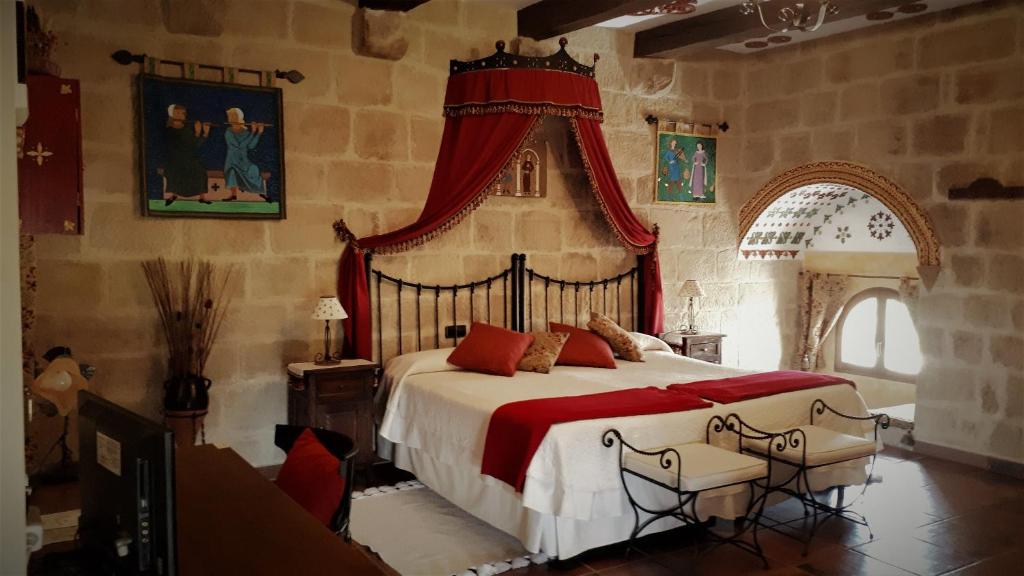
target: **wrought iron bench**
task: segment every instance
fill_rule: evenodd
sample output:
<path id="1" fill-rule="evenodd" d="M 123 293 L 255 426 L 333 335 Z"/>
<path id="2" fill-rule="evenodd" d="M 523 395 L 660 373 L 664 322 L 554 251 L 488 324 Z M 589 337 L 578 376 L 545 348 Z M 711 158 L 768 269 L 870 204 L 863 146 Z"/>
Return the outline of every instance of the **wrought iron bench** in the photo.
<path id="1" fill-rule="evenodd" d="M 775 489 L 799 499 L 804 506 L 805 517 L 813 513 L 810 533 L 804 541 L 803 555 L 807 555 L 810 544 L 817 530 L 830 518 L 838 517 L 866 527 L 872 540 L 873 534 L 865 516 L 850 509 L 865 493 L 873 475 L 876 458 L 879 429 L 887 429 L 891 421 L 888 415 L 853 416 L 836 411 L 821 399 L 816 399 L 811 404 L 809 424 L 779 432 L 762 431 L 743 424 L 753 434 L 769 435 L 782 441 L 752 440 L 740 449 L 745 453 L 776 460 L 791 466 L 794 471 L 783 480 L 774 482 Z M 836 503 L 832 505 L 830 493 L 825 501 L 819 500 L 811 484 L 809 473 L 814 470 L 870 457 L 869 471 L 861 492 L 851 502 L 844 502 L 846 485 L 824 487 L 828 489 L 836 487 Z M 815 416 L 820 417 L 827 414 L 854 422 L 874 421 L 872 439 L 842 433 L 815 424 Z M 794 536 L 787 532 L 779 532 L 788 536 Z M 819 513 L 825 514 L 819 521 Z"/>
<path id="2" fill-rule="evenodd" d="M 713 548 L 723 544 L 732 544 L 760 558 L 766 568 L 768 564 L 759 542 L 757 533 L 766 499 L 771 490 L 768 480 L 772 473 L 772 457 L 758 458 L 741 453 L 743 440 L 783 441 L 778 435 L 757 431 L 745 425 L 738 415 L 730 414 L 724 418 L 716 415 L 707 422 L 705 441 L 648 449 L 639 448 L 625 441 L 617 429 L 607 430 L 602 437 L 603 446 L 610 448 L 618 446 L 619 468 L 624 489 L 634 514 L 634 526 L 629 537 L 629 548 L 634 547 L 635 541 L 646 528 L 659 519 L 671 517 L 698 528 L 704 536 L 714 540 Z M 698 515 L 697 502 L 702 493 L 723 488 L 744 485 L 749 486 L 749 499 L 743 519 L 754 515 L 753 522 L 737 522 L 735 532 L 730 536 L 724 536 L 710 530 Z M 641 504 L 626 478 L 633 477 L 665 489 L 676 496 L 673 504 L 663 508 Z M 724 433 L 735 434 L 738 448 L 734 451 L 711 444 L 712 435 Z M 751 526 L 753 530 L 752 543 L 740 538 Z M 648 516 L 641 521 L 641 513 Z"/>

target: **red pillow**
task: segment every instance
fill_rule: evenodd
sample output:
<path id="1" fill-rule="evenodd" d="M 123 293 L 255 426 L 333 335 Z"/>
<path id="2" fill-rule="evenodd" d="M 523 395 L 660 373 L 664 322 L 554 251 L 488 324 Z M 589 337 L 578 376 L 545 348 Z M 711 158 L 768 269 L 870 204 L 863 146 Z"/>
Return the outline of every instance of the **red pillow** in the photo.
<path id="1" fill-rule="evenodd" d="M 448 362 L 471 371 L 504 376 L 513 376 L 519 361 L 534 339 L 532 335 L 513 331 L 474 321 L 468 334 L 448 357 Z"/>
<path id="2" fill-rule="evenodd" d="M 550 331 L 567 333 L 571 334 L 557 358 L 556 365 L 563 365 L 605 368 L 617 368 L 612 350 L 607 341 L 592 332 L 572 326 L 558 323 L 550 322 Z"/>
<path id="3" fill-rule="evenodd" d="M 330 528 L 331 521 L 343 498 L 346 480 L 340 474 L 340 460 L 329 452 L 320 442 L 310 429 L 306 429 L 295 441 L 275 480 L 277 486 L 321 522 Z"/>

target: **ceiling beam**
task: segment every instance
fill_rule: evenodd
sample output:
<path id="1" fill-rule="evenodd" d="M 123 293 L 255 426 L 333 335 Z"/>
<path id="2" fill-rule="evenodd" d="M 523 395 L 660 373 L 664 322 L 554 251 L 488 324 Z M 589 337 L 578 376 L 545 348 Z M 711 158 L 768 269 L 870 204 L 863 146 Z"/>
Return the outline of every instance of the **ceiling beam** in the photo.
<path id="1" fill-rule="evenodd" d="M 661 57 L 675 55 L 684 49 L 688 51 L 728 44 L 752 38 L 760 38 L 768 35 L 768 31 L 763 27 L 755 14 L 743 15 L 737 5 L 688 18 L 639 32 L 635 34 L 634 57 Z M 915 0 L 847 0 L 839 4 L 840 13 L 827 17 L 826 23 L 835 22 L 910 3 Z M 801 31 L 792 31 L 788 34 L 799 35 Z"/>
<path id="2" fill-rule="evenodd" d="M 518 10 L 518 34 L 537 40 L 547 39 L 587 27 L 621 16 L 656 7 L 665 4 L 664 0 L 542 0 Z"/>
<path id="3" fill-rule="evenodd" d="M 376 10 L 399 11 L 406 12 L 420 5 L 425 3 L 430 0 L 358 0 L 358 7 Z"/>

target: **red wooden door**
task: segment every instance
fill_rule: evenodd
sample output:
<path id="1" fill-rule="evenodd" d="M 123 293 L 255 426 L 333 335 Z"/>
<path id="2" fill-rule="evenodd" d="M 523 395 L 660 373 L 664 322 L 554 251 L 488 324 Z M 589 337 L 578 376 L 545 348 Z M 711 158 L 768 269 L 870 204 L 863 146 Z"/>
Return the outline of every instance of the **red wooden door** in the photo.
<path id="1" fill-rule="evenodd" d="M 78 81 L 43 75 L 28 75 L 27 80 L 29 108 L 29 117 L 24 126 L 23 147 L 18 157 L 19 211 L 23 233 L 34 234 L 49 233 L 82 234 L 83 210 L 80 99 Z"/>

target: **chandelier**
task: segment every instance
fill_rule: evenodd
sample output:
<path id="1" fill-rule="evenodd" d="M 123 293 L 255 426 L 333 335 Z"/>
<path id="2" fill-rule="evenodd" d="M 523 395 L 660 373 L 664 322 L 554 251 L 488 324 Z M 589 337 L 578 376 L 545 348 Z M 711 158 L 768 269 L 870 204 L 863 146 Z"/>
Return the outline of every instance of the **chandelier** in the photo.
<path id="1" fill-rule="evenodd" d="M 827 16 L 837 14 L 840 9 L 830 0 L 821 0 L 805 2 L 797 2 L 792 5 L 781 8 L 776 11 L 776 18 L 782 26 L 769 24 L 770 17 L 766 18 L 764 5 L 768 4 L 771 0 L 745 0 L 740 8 L 742 14 L 747 15 L 757 13 L 762 24 L 765 28 L 773 32 L 786 32 L 792 30 L 798 30 L 804 32 L 813 32 L 820 28 Z"/>

